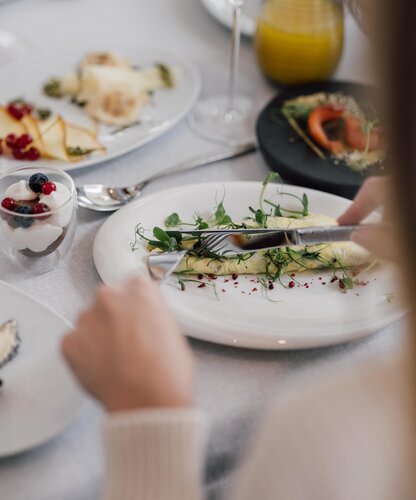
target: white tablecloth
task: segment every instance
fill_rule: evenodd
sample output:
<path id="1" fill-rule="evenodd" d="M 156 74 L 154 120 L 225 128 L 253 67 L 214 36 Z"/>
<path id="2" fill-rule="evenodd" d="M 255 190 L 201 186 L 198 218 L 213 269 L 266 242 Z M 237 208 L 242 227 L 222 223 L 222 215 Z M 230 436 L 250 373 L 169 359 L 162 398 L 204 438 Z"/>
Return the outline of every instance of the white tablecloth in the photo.
<path id="1" fill-rule="evenodd" d="M 25 41 L 28 51 L 46 50 L 50 47 L 61 46 L 63 51 L 75 40 L 85 41 L 86 46 L 109 47 L 112 41 L 135 41 L 139 44 L 171 47 L 193 59 L 200 68 L 203 79 L 203 95 L 210 95 L 225 91 L 227 80 L 229 33 L 208 16 L 197 0 L 14 0 L 0 7 L 0 28 L 12 31 Z M 195 341 L 191 342 L 197 361 L 197 406 L 208 413 L 212 423 L 207 465 L 207 485 L 214 494 L 243 448 L 249 433 L 257 421 L 257 416 L 281 383 L 294 373 L 338 356 L 342 363 L 351 364 L 357 360 L 392 348 L 400 339 L 400 325 L 393 326 L 355 344 L 316 350 L 281 353 L 236 350 Z M 38 449 L 16 457 L 0 460 L 0 500 L 92 500 L 98 497 L 103 473 L 103 459 L 99 430 L 102 413 L 95 403 L 89 401 L 78 419 L 63 435 Z M 52 273 L 36 278 L 10 270 L 4 261 L 0 260 L 0 277 L 32 294 L 72 320 L 91 299 L 100 280 L 93 265 L 92 246 L 95 234 L 105 216 L 79 210 L 79 227 L 73 252 L 67 261 Z M 215 146 L 195 137 L 183 122 L 163 137 L 137 151 L 116 160 L 74 175 L 76 183 L 96 182 L 128 184 L 194 154 L 212 150 Z M 154 183 L 148 191 L 200 181 L 233 180 L 262 180 L 268 170 L 258 154 L 253 154 L 234 162 L 229 161 Z M 350 80 L 369 81 L 366 60 L 367 44 L 351 18 L 347 18 L 347 48 L 337 75 Z M 240 89 L 255 98 L 259 109 L 276 91 L 259 73 L 250 44 L 246 39 L 242 48 Z M 22 77 L 30 79 L 30 66 Z"/>

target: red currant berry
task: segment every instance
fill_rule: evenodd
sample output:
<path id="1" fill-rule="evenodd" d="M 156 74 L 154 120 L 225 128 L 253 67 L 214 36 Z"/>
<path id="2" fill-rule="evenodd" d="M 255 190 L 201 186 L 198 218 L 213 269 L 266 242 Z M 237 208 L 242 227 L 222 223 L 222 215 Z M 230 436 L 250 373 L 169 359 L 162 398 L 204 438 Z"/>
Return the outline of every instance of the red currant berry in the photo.
<path id="1" fill-rule="evenodd" d="M 17 136 L 14 134 L 8 134 L 6 137 L 6 143 L 9 148 L 14 149 L 16 146 Z"/>
<path id="2" fill-rule="evenodd" d="M 1 203 L 1 206 L 7 210 L 12 211 L 14 211 L 16 208 L 16 204 L 15 200 L 9 197 L 5 198 L 4 198 Z"/>
<path id="3" fill-rule="evenodd" d="M 48 195 L 52 193 L 54 191 L 56 191 L 56 185 L 52 182 L 46 182 L 46 183 L 42 185 L 42 192 L 44 195 Z"/>
<path id="4" fill-rule="evenodd" d="M 17 120 L 21 120 L 23 118 L 24 114 L 20 108 L 15 104 L 12 103 L 7 106 L 7 110 L 11 116 Z"/>
<path id="5" fill-rule="evenodd" d="M 21 160 L 26 159 L 26 153 L 22 149 L 15 147 L 12 152 L 13 156 L 16 160 Z"/>
<path id="6" fill-rule="evenodd" d="M 34 147 L 30 147 L 25 153 L 25 159 L 29 160 L 30 161 L 35 161 L 39 159 L 40 157 L 40 153 L 38 149 Z"/>
<path id="7" fill-rule="evenodd" d="M 30 115 L 32 113 L 33 109 L 33 108 L 30 104 L 26 103 L 24 103 L 21 107 L 21 112 L 25 115 Z"/>
<path id="8" fill-rule="evenodd" d="M 32 137 L 28 134 L 22 134 L 21 136 L 17 138 L 16 143 L 17 147 L 20 148 L 25 149 L 28 145 L 32 143 L 33 141 Z"/>
<path id="9" fill-rule="evenodd" d="M 42 217 L 39 217 L 39 219 L 43 220 L 48 218 L 51 215 L 47 213 L 51 211 L 49 207 L 49 206 L 43 203 L 37 203 L 37 204 L 33 206 L 33 213 L 37 215 L 42 214 L 48 214 Z"/>
<path id="10" fill-rule="evenodd" d="M 289 287 L 290 288 L 296 287 L 295 286 L 295 282 L 294 281 L 290 281 L 288 285 Z"/>

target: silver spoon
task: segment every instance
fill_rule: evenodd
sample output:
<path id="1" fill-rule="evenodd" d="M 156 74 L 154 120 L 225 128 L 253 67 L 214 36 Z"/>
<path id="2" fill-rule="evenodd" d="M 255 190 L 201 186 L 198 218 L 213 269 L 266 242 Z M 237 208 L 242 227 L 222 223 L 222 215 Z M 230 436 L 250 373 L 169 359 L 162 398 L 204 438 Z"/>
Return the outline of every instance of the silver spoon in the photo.
<path id="1" fill-rule="evenodd" d="M 163 178 L 172 174 L 188 170 L 227 159 L 233 158 L 247 154 L 257 149 L 256 143 L 251 142 L 213 153 L 209 155 L 194 157 L 164 171 L 148 178 L 134 185 L 126 187 L 111 187 L 98 184 L 85 185 L 77 188 L 78 204 L 82 207 L 95 211 L 105 212 L 108 211 L 115 211 L 140 196 L 144 188 L 152 181 Z"/>

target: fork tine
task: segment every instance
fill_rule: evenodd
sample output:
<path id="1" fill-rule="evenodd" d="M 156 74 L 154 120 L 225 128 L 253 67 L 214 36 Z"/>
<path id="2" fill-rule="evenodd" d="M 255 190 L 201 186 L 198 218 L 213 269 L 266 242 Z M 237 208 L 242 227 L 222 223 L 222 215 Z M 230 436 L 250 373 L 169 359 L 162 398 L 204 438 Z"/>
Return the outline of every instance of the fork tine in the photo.
<path id="1" fill-rule="evenodd" d="M 222 235 L 215 235 L 215 237 L 213 237 L 206 243 L 204 247 L 204 251 L 207 251 L 215 253 L 217 250 L 221 245 L 228 237 L 228 235 L 224 234 L 220 234 Z M 224 245 L 223 247 L 220 248 L 224 248 Z"/>
<path id="2" fill-rule="evenodd" d="M 204 251 L 209 250 L 222 235 L 214 234 L 208 236 L 204 239 L 200 241 L 199 246 L 198 244 L 194 250 L 198 253 L 200 253 Z"/>

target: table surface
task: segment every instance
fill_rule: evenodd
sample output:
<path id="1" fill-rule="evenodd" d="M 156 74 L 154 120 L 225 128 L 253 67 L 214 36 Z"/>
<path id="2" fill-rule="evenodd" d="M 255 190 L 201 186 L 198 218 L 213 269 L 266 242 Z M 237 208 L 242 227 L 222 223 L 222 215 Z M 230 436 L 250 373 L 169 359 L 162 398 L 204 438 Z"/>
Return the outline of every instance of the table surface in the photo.
<path id="1" fill-rule="evenodd" d="M 13 0 L 1 6 L 0 29 L 12 31 L 25 42 L 28 51 L 45 51 L 51 46 L 59 46 L 64 50 L 76 38 L 87 46 L 109 46 L 109 40 L 134 42 L 138 44 L 173 47 L 195 61 L 201 71 L 203 83 L 203 95 L 223 94 L 227 81 L 229 32 L 208 15 L 197 0 L 153 0 L 149 2 L 130 0 Z M 402 325 L 396 324 L 361 341 L 337 347 L 293 352 L 265 352 L 237 350 L 191 340 L 198 367 L 196 397 L 197 407 L 206 412 L 211 421 L 211 435 L 208 448 L 207 473 L 207 486 L 213 497 L 219 491 L 236 459 L 241 453 L 251 430 L 255 425 L 262 410 L 281 384 L 301 371 L 319 367 L 325 362 L 336 359 L 342 366 L 393 348 L 402 338 Z M 94 402 L 88 401 L 79 418 L 65 433 L 44 446 L 19 456 L 0 460 L 0 497 L 9 500 L 93 500 L 99 496 L 104 467 L 100 430 L 102 412 Z M 89 303 L 100 280 L 93 263 L 92 246 L 96 232 L 107 217 L 80 209 L 78 232 L 72 254 L 59 268 L 46 275 L 35 278 L 10 269 L 4 259 L 0 260 L 0 278 L 32 294 L 73 321 L 84 306 Z M 123 185 L 144 178 L 148 173 L 160 171 L 189 156 L 214 150 L 218 147 L 197 137 L 182 122 L 170 132 L 143 148 L 111 162 L 74 174 L 76 183 L 99 182 Z M 258 153 L 234 161 L 226 161 L 201 170 L 172 177 L 154 183 L 148 189 L 149 193 L 168 187 L 204 181 L 262 180 L 268 170 Z M 371 80 L 366 62 L 367 42 L 351 18 L 347 15 L 346 48 L 336 77 L 356 81 L 367 82 Z M 249 41 L 244 39 L 241 54 L 240 90 L 254 97 L 259 110 L 276 92 L 276 88 L 267 83 L 259 73 Z M 30 66 L 26 74 L 21 76 L 30 78 Z"/>

